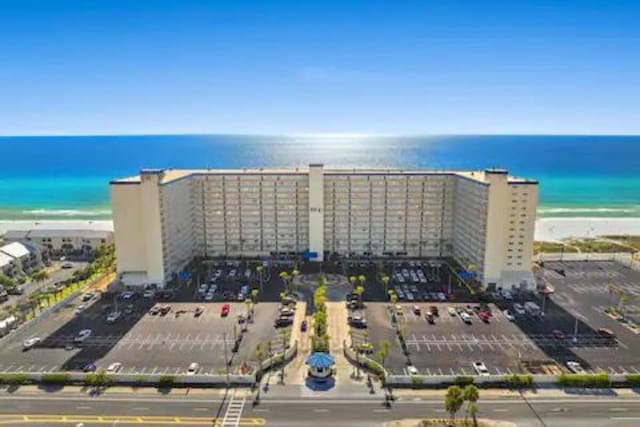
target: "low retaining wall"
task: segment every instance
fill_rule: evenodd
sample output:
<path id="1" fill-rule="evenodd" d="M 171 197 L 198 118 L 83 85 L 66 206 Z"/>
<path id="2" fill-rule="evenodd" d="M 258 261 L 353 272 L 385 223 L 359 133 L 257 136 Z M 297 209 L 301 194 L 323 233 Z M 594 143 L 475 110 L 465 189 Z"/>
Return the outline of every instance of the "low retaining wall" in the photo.
<path id="1" fill-rule="evenodd" d="M 293 345 L 286 349 L 284 353 L 278 353 L 267 359 L 266 359 L 259 365 L 255 374 L 257 376 L 265 372 L 274 366 L 283 363 L 289 363 L 297 354 L 298 341 L 296 340 Z"/>
<path id="2" fill-rule="evenodd" d="M 515 388 L 519 385 L 509 382 L 509 375 L 467 376 L 457 376 L 443 375 L 429 376 L 387 375 L 385 385 L 396 388 L 444 388 L 456 384 L 461 385 L 472 383 L 480 387 L 491 388 Z M 530 375 L 532 379 L 532 386 L 540 388 L 557 387 L 561 385 L 558 376 L 554 375 Z M 611 387 L 629 387 L 625 374 L 613 374 L 608 377 L 611 382 Z"/>
<path id="3" fill-rule="evenodd" d="M 380 376 L 382 380 L 386 382 L 386 378 L 388 377 L 388 373 L 380 363 L 370 358 L 365 355 L 359 354 L 355 351 L 343 341 L 343 352 L 345 356 L 349 362 L 365 370 L 371 371 L 373 374 Z"/>
<path id="4" fill-rule="evenodd" d="M 254 385 L 256 378 L 252 375 L 242 375 L 230 374 L 227 378 L 227 375 L 159 375 L 155 374 L 151 375 L 139 374 L 107 374 L 106 386 L 120 385 L 139 386 L 155 386 L 164 385 L 168 387 L 200 387 L 200 388 L 232 385 L 249 387 Z M 87 376 L 91 373 L 73 372 L 29 373 L 6 373 L 0 374 L 0 382 L 7 384 L 12 382 L 6 380 L 12 375 L 25 379 L 20 383 L 44 383 L 43 378 L 57 376 L 66 378 L 65 382 L 55 381 L 50 381 L 49 384 L 54 385 L 62 385 L 69 384 L 86 385 Z"/>

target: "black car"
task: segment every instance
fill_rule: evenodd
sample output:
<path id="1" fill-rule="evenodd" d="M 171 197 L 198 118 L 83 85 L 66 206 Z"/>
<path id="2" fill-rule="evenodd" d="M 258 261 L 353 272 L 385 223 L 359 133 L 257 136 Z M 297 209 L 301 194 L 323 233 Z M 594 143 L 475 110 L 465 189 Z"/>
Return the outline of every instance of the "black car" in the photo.
<path id="1" fill-rule="evenodd" d="M 20 295 L 24 294 L 24 290 L 22 288 L 18 287 L 8 287 L 6 290 L 7 294 L 12 295 Z"/>
<path id="2" fill-rule="evenodd" d="M 84 365 L 82 369 L 85 372 L 92 372 L 96 371 L 97 368 L 95 364 L 93 363 L 89 363 L 85 365 Z"/>
<path id="3" fill-rule="evenodd" d="M 289 317 L 279 317 L 275 322 L 275 327 L 283 327 L 291 325 L 293 322 L 293 318 Z"/>

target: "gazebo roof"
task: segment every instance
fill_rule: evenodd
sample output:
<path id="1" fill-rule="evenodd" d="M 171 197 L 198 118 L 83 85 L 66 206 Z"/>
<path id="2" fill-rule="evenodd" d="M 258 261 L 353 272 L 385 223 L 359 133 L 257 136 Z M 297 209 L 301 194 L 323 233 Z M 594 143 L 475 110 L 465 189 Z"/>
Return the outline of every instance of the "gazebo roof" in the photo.
<path id="1" fill-rule="evenodd" d="M 306 364 L 314 368 L 327 368 L 332 367 L 335 363 L 335 358 L 331 355 L 327 353 L 317 352 L 310 355 L 306 360 Z"/>

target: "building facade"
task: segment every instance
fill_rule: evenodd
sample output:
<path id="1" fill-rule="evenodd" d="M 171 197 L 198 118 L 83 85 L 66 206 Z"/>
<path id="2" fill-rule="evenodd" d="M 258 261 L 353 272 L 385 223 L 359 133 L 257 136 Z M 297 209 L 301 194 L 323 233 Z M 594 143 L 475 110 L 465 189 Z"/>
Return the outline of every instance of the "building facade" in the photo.
<path id="1" fill-rule="evenodd" d="M 508 176 L 507 170 L 459 171 L 332 169 L 313 164 L 306 168 L 284 169 L 200 170 L 142 170 L 138 176 L 111 181 L 111 190 L 118 268 L 124 282 L 130 284 L 154 283 L 162 286 L 195 257 L 257 257 L 304 254 L 312 260 L 321 261 L 327 256 L 413 257 L 426 258 L 452 257 L 484 283 L 505 286 L 534 285 L 530 269 L 538 190 L 537 181 Z"/>
<path id="2" fill-rule="evenodd" d="M 41 266 L 41 260 L 39 251 L 33 245 L 25 244 L 18 242 L 12 242 L 0 247 L 0 273 L 6 276 L 13 278 L 29 274 Z"/>
<path id="3" fill-rule="evenodd" d="M 7 231 L 3 237 L 6 242 L 22 242 L 28 244 L 35 244 L 43 254 L 54 256 L 58 255 L 90 252 L 102 245 L 113 242 L 113 232 L 108 230 L 52 228 L 29 228 L 31 229 L 11 230 Z"/>

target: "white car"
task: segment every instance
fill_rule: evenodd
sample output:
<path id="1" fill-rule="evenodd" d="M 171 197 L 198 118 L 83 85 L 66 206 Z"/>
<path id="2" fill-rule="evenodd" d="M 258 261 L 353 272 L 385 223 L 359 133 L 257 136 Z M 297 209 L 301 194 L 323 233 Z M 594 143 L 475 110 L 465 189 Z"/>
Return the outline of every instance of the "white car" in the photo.
<path id="1" fill-rule="evenodd" d="M 566 364 L 567 368 L 572 372 L 577 374 L 581 374 L 585 373 L 585 371 L 581 365 L 581 364 L 575 361 L 567 361 Z"/>
<path id="2" fill-rule="evenodd" d="M 205 283 L 203 283 L 199 286 L 198 291 L 201 293 L 206 293 L 208 288 L 208 285 Z"/>
<path id="3" fill-rule="evenodd" d="M 90 336 L 92 335 L 92 330 L 90 329 L 84 329 L 83 331 L 82 329 L 74 339 L 74 342 L 79 343 L 83 342 L 84 341 Z"/>
<path id="4" fill-rule="evenodd" d="M 448 309 L 447 310 L 450 316 L 455 316 L 457 313 L 454 307 L 448 307 Z"/>
<path id="5" fill-rule="evenodd" d="M 477 374 L 481 376 L 488 376 L 489 372 L 486 366 L 483 362 L 473 362 L 473 367 Z"/>
<path id="6" fill-rule="evenodd" d="M 446 301 L 447 297 L 446 296 L 443 292 L 439 292 L 437 295 L 439 300 L 442 301 Z"/>
<path id="7" fill-rule="evenodd" d="M 419 373 L 416 367 L 412 365 L 408 365 L 410 366 L 407 366 L 406 370 L 408 374 L 409 375 L 414 376 L 419 374 Z"/>
<path id="8" fill-rule="evenodd" d="M 119 311 L 117 311 L 109 314 L 106 319 L 107 323 L 114 323 L 120 318 L 121 314 Z"/>
<path id="9" fill-rule="evenodd" d="M 460 317 L 464 323 L 468 324 L 472 324 L 472 319 L 470 315 L 465 312 L 461 312 L 463 313 L 460 313 Z"/>
<path id="10" fill-rule="evenodd" d="M 506 300 L 512 300 L 513 298 L 512 293 L 508 290 L 503 290 L 501 293 L 502 297 Z"/>
<path id="11" fill-rule="evenodd" d="M 214 294 L 209 292 L 209 293 L 206 294 L 204 298 L 205 301 L 212 301 L 214 298 Z"/>
<path id="12" fill-rule="evenodd" d="M 129 291 L 126 291 L 121 294 L 121 299 L 124 300 L 128 300 L 132 298 L 133 296 L 133 292 Z"/>
<path id="13" fill-rule="evenodd" d="M 77 306 L 75 311 L 75 315 L 78 315 L 82 313 L 82 311 L 84 311 L 86 307 L 84 304 L 82 304 Z"/>
<path id="14" fill-rule="evenodd" d="M 186 373 L 188 375 L 196 375 L 199 370 L 199 364 L 195 362 L 192 362 L 189 366 Z"/>
<path id="15" fill-rule="evenodd" d="M 515 319 L 514 315 L 507 309 L 503 311 L 504 316 L 510 321 L 514 321 Z"/>
<path id="16" fill-rule="evenodd" d="M 155 294 L 153 290 L 146 290 L 145 292 L 144 290 L 143 296 L 144 298 L 148 298 L 149 299 L 153 298 Z"/>
<path id="17" fill-rule="evenodd" d="M 27 339 L 23 342 L 23 348 L 24 350 L 28 350 L 32 348 L 36 345 L 41 342 L 41 338 L 36 336 L 34 336 Z"/>
<path id="18" fill-rule="evenodd" d="M 111 364 L 107 367 L 107 372 L 110 373 L 117 373 L 122 368 L 122 364 L 120 362 L 116 362 Z"/>
<path id="19" fill-rule="evenodd" d="M 513 305 L 514 312 L 518 315 L 525 315 L 526 313 L 525 309 L 524 308 L 521 304 L 517 303 Z"/>

